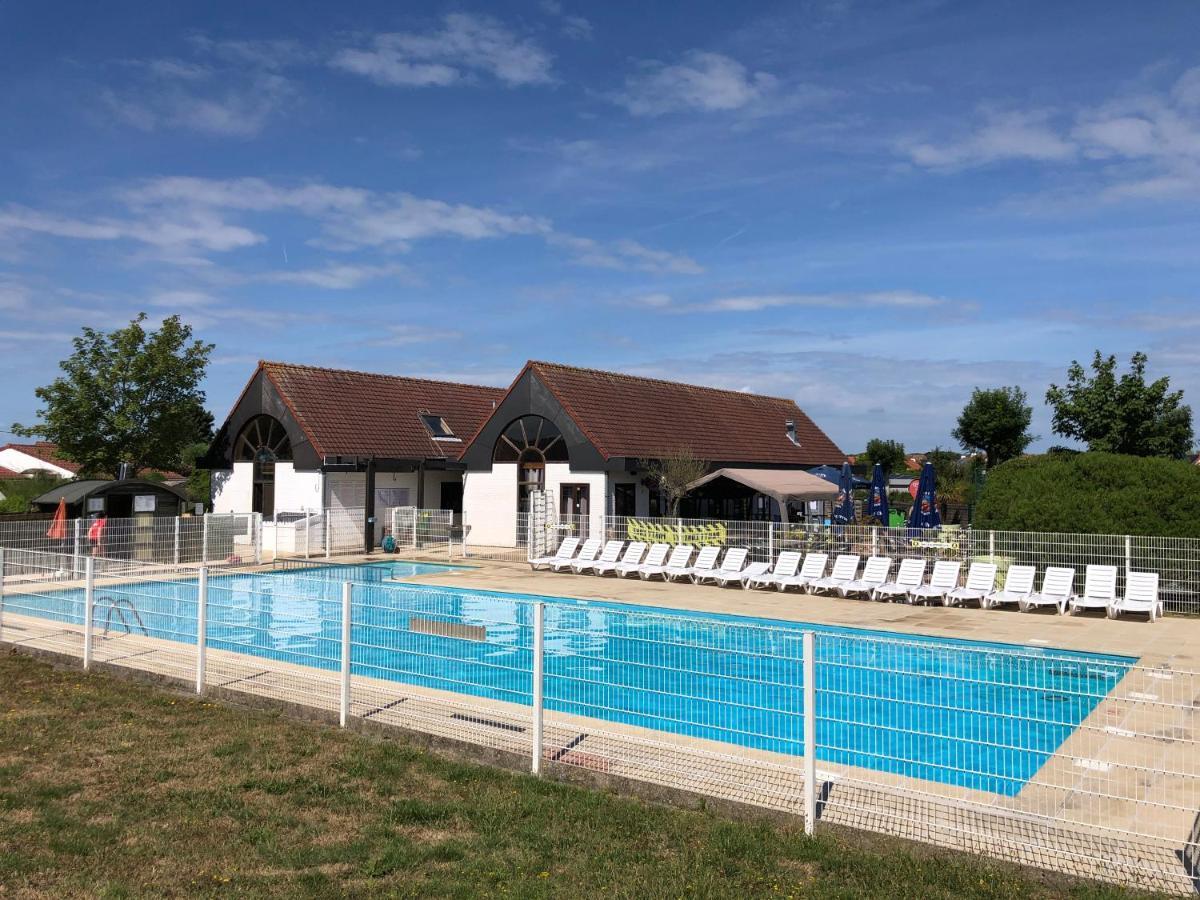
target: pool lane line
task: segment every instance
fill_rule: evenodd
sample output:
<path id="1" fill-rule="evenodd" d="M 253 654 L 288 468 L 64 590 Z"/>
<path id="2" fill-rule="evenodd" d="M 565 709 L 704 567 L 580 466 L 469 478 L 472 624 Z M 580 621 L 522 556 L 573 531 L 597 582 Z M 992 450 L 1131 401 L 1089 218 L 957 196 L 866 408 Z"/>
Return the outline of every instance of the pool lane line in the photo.
<path id="1" fill-rule="evenodd" d="M 550 761 L 558 762 L 568 753 L 578 746 L 578 745 L 589 736 L 585 733 L 581 733 L 549 757 Z"/>
<path id="2" fill-rule="evenodd" d="M 403 697 L 392 702 L 382 706 L 377 707 L 366 713 L 361 718 L 369 718 L 382 712 L 393 708 L 404 702 L 409 698 Z"/>

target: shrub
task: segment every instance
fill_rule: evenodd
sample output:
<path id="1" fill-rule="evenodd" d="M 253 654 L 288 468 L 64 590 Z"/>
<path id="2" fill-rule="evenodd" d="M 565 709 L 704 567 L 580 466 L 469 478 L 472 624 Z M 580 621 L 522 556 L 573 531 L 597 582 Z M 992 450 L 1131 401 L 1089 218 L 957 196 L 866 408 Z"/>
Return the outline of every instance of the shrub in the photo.
<path id="1" fill-rule="evenodd" d="M 1056 453 L 1010 460 L 990 472 L 975 513 L 975 527 L 1004 530 L 1106 534 L 1135 534 L 1200 538 L 1200 467 L 1176 460 L 1089 452 L 1074 454 Z"/>

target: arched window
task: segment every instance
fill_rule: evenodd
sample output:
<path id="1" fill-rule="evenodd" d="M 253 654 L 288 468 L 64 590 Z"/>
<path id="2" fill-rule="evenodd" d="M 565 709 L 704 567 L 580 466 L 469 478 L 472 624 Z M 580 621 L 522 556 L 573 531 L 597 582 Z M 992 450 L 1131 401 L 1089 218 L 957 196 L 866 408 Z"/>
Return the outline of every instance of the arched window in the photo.
<path id="1" fill-rule="evenodd" d="M 505 427 L 493 449 L 493 462 L 516 462 L 518 467 L 518 510 L 522 512 L 528 511 L 530 493 L 545 488 L 545 463 L 550 462 L 567 462 L 569 458 L 566 445 L 561 432 L 552 422 L 538 415 L 526 415 L 515 420 Z"/>
<path id="2" fill-rule="evenodd" d="M 289 437 L 282 423 L 268 415 L 258 415 L 248 421 L 239 434 L 234 447 L 234 461 L 253 462 L 252 510 L 267 516 L 274 516 L 275 463 L 282 461 L 292 461 L 292 453 Z"/>

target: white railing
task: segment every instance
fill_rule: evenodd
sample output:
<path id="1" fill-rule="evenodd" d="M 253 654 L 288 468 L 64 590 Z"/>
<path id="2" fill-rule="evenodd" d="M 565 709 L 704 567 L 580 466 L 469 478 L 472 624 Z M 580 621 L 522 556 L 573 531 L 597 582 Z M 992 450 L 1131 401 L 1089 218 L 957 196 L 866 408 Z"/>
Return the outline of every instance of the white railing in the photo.
<path id="1" fill-rule="evenodd" d="M 53 561 L 40 571 L 36 552 L 5 549 L 0 564 L 0 641 L 70 654 L 89 667 L 102 663 L 185 679 L 201 694 L 218 688 L 321 709 L 343 724 L 372 721 L 488 748 L 543 774 L 566 767 L 801 816 L 810 830 L 826 822 L 894 834 L 1029 865 L 1161 890 L 1188 891 L 1199 850 L 1200 749 L 1195 720 L 1200 674 L 1167 665 L 1139 665 L 1129 658 L 704 617 L 599 603 L 537 602 L 511 595 L 465 594 L 451 589 L 387 582 L 386 566 L 335 565 L 275 573 L 101 572 L 97 560 Z M 85 578 L 63 584 L 58 573 L 80 566 Z"/>
<path id="2" fill-rule="evenodd" d="M 107 518 L 98 543 L 89 538 L 90 521 L 82 519 L 66 520 L 62 537 L 52 537 L 52 519 L 0 519 L 0 546 L 77 557 L 93 555 L 108 559 L 164 565 L 195 564 L 205 563 L 211 565 L 257 563 L 263 560 L 261 516 L 255 513 L 237 514 L 210 514 L 188 517 Z"/>

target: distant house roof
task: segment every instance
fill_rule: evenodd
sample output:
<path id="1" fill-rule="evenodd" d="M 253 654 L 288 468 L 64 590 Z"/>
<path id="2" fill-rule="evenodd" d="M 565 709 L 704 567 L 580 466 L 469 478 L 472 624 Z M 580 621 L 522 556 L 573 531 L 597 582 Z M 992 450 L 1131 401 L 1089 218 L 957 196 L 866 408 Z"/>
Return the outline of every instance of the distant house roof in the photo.
<path id="1" fill-rule="evenodd" d="M 319 456 L 370 456 L 395 459 L 418 459 L 435 458 L 458 459 L 469 438 L 492 411 L 505 392 L 498 388 L 265 361 L 258 366 L 276 389 Z M 454 437 L 435 440 L 431 429 L 422 419 L 422 415 L 442 417 Z"/>
<path id="2" fill-rule="evenodd" d="M 25 473 L 20 472 L 0 466 L 0 480 L 24 479 L 28 477 Z"/>
<path id="3" fill-rule="evenodd" d="M 80 470 L 80 465 L 62 458 L 58 454 L 58 447 L 55 443 L 42 441 L 30 444 L 8 443 L 0 447 L 0 451 L 7 450 L 13 450 L 53 466 L 75 473 Z"/>
<path id="4" fill-rule="evenodd" d="M 700 459 L 800 466 L 842 461 L 845 455 L 792 400 L 532 360 L 514 382 L 514 388 L 528 371 L 537 376 L 603 457 L 657 458 L 674 451 L 687 450 Z M 788 421 L 794 422 L 796 441 L 789 439 L 787 428 Z"/>

